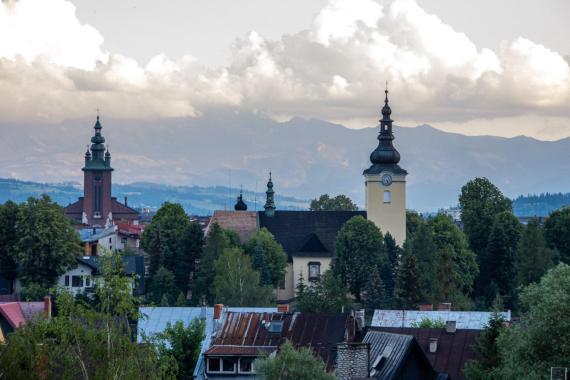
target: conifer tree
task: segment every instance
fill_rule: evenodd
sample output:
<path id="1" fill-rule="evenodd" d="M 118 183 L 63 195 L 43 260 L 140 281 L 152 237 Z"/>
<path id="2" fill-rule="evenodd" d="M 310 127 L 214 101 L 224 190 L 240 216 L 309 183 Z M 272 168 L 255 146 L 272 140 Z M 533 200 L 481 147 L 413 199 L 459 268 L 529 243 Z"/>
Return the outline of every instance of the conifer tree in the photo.
<path id="1" fill-rule="evenodd" d="M 400 256 L 401 252 L 401 248 L 397 246 L 396 241 L 388 231 L 384 237 L 385 250 L 387 255 L 388 260 L 388 264 L 383 268 L 385 268 L 381 273 L 381 277 L 384 283 L 386 292 L 387 301 L 390 303 L 394 296 L 394 290 L 395 286 L 397 269 L 399 264 Z"/>
<path id="2" fill-rule="evenodd" d="M 518 285 L 525 286 L 533 282 L 537 282 L 545 274 L 547 270 L 553 266 L 553 260 L 554 252 L 550 249 L 546 247 L 543 231 L 537 219 L 533 217 L 524 229 L 518 248 L 516 264 Z"/>
<path id="3" fill-rule="evenodd" d="M 245 245 L 245 251 L 254 259 L 253 266 L 261 274 L 262 284 L 277 287 L 284 279 L 287 262 L 287 255 L 281 245 L 277 242 L 272 234 L 266 228 L 262 228 L 254 234 L 253 234 Z"/>
<path id="4" fill-rule="evenodd" d="M 409 251 L 404 254 L 398 272 L 395 294 L 399 307 L 403 309 L 415 309 L 421 300 L 419 284 L 419 271 L 416 257 Z"/>
<path id="5" fill-rule="evenodd" d="M 421 222 L 411 244 L 412 252 L 417 260 L 418 272 L 418 280 L 422 301 L 435 301 L 436 286 L 435 288 L 436 263 L 437 258 L 436 251 L 436 246 L 434 242 L 432 229 L 426 222 Z"/>
<path id="6" fill-rule="evenodd" d="M 384 282 L 383 282 L 377 267 L 374 267 L 365 286 L 364 290 L 365 294 L 365 308 L 370 311 L 378 309 L 382 309 L 386 308 L 390 301 L 386 295 L 386 291 Z"/>

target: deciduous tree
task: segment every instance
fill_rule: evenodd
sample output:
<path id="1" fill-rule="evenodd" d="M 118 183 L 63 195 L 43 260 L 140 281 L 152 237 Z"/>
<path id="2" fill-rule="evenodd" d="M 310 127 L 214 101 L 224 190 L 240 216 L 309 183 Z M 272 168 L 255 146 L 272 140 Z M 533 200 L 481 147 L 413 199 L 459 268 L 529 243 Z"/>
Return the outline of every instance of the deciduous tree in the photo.
<path id="1" fill-rule="evenodd" d="M 346 311 L 352 307 L 352 303 L 348 295 L 348 289 L 336 275 L 331 270 L 327 270 L 318 281 L 311 281 L 307 286 L 301 276 L 296 287 L 296 310 L 302 312 L 312 312 L 335 313 Z"/>
<path id="2" fill-rule="evenodd" d="M 404 254 L 398 272 L 395 294 L 398 307 L 404 309 L 416 309 L 421 299 L 419 284 L 419 271 L 416 257 L 409 251 Z"/>
<path id="3" fill-rule="evenodd" d="M 560 261 L 570 264 L 570 208 L 568 207 L 563 209 L 552 212 L 545 223 L 545 235 L 548 246 L 553 249 L 557 250 L 560 256 Z"/>
<path id="4" fill-rule="evenodd" d="M 19 206 L 13 202 L 9 201 L 0 206 L 0 275 L 11 280 L 15 278 L 16 274 L 16 267 L 15 248 L 18 238 L 16 230 L 16 224 L 19 210 Z"/>
<path id="5" fill-rule="evenodd" d="M 357 205 L 348 197 L 344 195 L 338 195 L 332 198 L 327 194 L 323 194 L 317 199 L 313 199 L 310 204 L 310 211 L 354 211 L 358 210 Z"/>
<path id="6" fill-rule="evenodd" d="M 153 276 L 151 279 L 148 292 L 149 298 L 153 303 L 158 304 L 166 302 L 164 306 L 173 305 L 179 293 L 178 289 L 176 286 L 174 274 L 163 266 L 161 266 Z"/>
<path id="7" fill-rule="evenodd" d="M 287 262 L 287 255 L 281 245 L 277 242 L 272 234 L 266 228 L 262 228 L 252 235 L 245 246 L 245 250 L 253 259 L 253 265 L 254 269 L 260 272 L 263 285 L 271 285 L 276 288 L 284 279 Z"/>
<path id="8" fill-rule="evenodd" d="M 516 264 L 518 285 L 525 286 L 533 282 L 538 282 L 543 275 L 553 266 L 553 260 L 555 253 L 553 250 L 546 247 L 543 230 L 536 218 L 530 220 L 524 229 L 520 241 L 517 253 Z"/>

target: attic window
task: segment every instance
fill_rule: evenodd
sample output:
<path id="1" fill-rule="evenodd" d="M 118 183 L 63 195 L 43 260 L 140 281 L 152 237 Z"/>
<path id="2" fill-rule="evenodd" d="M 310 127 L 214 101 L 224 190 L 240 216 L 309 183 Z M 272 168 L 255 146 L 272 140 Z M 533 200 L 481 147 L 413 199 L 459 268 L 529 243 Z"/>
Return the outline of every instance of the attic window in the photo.
<path id="1" fill-rule="evenodd" d="M 283 321 L 272 321 L 269 326 L 269 332 L 272 333 L 281 333 L 283 329 Z"/>

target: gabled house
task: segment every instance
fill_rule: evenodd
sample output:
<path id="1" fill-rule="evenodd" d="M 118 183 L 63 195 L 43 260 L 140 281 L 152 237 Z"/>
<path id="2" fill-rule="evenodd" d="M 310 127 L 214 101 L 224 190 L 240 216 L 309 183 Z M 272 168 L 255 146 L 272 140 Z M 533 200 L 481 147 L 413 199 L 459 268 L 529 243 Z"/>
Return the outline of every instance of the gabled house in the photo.
<path id="1" fill-rule="evenodd" d="M 51 318 L 51 310 L 52 308 L 50 296 L 45 296 L 44 301 L 36 302 L 20 302 L 16 301 L 12 302 L 0 302 L 0 343 L 3 343 L 7 335 L 37 318 Z"/>

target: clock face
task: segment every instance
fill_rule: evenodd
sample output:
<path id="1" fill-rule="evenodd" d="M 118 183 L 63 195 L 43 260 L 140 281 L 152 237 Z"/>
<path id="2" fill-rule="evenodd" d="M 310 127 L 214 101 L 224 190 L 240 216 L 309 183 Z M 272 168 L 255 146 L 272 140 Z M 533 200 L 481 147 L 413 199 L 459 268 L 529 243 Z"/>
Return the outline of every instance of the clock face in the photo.
<path id="1" fill-rule="evenodd" d="M 382 176 L 382 183 L 384 186 L 388 186 L 391 185 L 392 181 L 392 179 L 391 175 L 387 174 L 386 174 Z"/>

